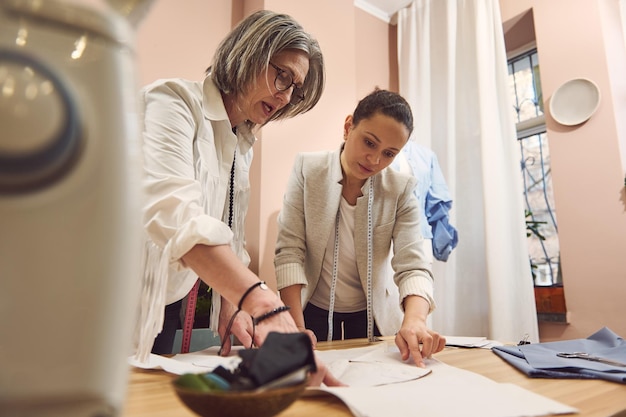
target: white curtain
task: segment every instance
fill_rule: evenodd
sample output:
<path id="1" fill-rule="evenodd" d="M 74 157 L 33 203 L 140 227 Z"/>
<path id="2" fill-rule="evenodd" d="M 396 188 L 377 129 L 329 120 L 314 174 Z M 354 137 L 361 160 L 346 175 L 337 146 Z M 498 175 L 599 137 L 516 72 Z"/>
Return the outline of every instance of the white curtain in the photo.
<path id="1" fill-rule="evenodd" d="M 411 103 L 415 117 L 415 140 L 436 152 L 454 200 L 450 222 L 458 228 L 460 242 L 446 263 L 434 262 L 435 296 L 438 306 L 431 319 L 432 327 L 444 335 L 465 336 L 483 336 L 504 342 L 517 342 L 527 335 L 530 341 L 538 342 L 538 327 L 526 238 L 519 151 L 516 138 L 509 87 L 502 24 L 498 0 L 417 0 L 398 13 L 398 33 L 400 92 Z"/>

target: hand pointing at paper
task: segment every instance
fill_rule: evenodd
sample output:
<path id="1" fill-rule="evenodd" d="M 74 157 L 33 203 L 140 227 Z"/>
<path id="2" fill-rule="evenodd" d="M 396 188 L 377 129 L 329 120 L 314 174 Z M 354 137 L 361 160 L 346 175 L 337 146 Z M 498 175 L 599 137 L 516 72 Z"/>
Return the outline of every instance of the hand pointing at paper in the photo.
<path id="1" fill-rule="evenodd" d="M 434 331 L 429 329 L 426 323 L 426 319 L 429 309 L 429 304 L 423 297 L 412 295 L 405 298 L 403 303 L 405 314 L 401 327 L 395 338 L 395 342 L 400 351 L 402 360 L 407 361 L 411 356 L 416 365 L 420 367 L 425 367 L 424 358 L 428 358 L 444 349 L 446 341 L 445 337 Z"/>

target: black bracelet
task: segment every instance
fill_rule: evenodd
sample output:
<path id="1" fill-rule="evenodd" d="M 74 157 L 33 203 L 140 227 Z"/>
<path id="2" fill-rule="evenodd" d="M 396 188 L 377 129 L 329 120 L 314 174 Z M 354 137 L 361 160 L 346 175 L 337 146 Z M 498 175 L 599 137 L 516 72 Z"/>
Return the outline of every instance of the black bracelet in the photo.
<path id="1" fill-rule="evenodd" d="M 241 298 L 238 304 L 238 309 L 242 311 L 242 306 L 245 299 L 256 287 L 260 287 L 262 289 L 266 290 L 269 288 L 268 287 L 264 281 L 261 281 L 257 282 L 247 289 Z"/>
<path id="2" fill-rule="evenodd" d="M 252 318 L 253 323 L 256 327 L 259 323 L 269 318 L 286 311 L 290 310 L 290 306 L 280 306 L 256 318 Z"/>

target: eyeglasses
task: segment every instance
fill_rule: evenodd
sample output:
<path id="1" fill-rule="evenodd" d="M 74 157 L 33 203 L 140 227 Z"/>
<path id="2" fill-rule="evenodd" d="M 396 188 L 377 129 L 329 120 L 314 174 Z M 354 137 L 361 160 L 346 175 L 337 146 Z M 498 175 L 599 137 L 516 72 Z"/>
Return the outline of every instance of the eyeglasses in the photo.
<path id="1" fill-rule="evenodd" d="M 290 100 L 290 104 L 295 105 L 299 103 L 305 99 L 304 94 L 301 88 L 296 85 L 293 81 L 293 78 L 291 74 L 270 62 L 270 64 L 277 72 L 277 74 L 274 82 L 275 86 L 278 91 L 285 91 L 293 86 L 293 89 Z"/>

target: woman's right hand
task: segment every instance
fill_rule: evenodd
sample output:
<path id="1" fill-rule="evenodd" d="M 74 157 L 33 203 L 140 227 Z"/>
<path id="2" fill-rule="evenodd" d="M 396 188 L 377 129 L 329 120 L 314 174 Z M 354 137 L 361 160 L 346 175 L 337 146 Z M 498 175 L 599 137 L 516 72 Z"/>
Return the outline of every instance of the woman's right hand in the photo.
<path id="1" fill-rule="evenodd" d="M 248 349 L 252 344 L 252 335 L 253 333 L 252 322 L 249 316 L 243 312 L 236 313 L 237 311 L 236 307 L 222 297 L 221 304 L 221 308 L 219 317 L 218 332 L 222 341 L 219 355 L 224 356 L 228 356 L 231 350 L 231 335 L 233 335 Z M 228 329 L 228 325 L 232 319 L 233 321 Z"/>

